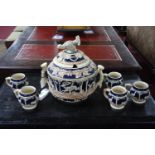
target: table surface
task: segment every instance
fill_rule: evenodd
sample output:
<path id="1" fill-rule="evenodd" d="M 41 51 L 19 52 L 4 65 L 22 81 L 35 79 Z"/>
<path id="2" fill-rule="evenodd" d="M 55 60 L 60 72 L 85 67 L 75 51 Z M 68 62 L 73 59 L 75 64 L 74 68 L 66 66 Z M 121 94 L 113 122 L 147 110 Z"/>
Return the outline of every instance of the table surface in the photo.
<path id="1" fill-rule="evenodd" d="M 56 47 L 58 43 L 62 43 L 67 40 L 72 40 L 78 34 L 80 35 L 82 44 L 78 48 L 82 50 L 92 59 L 98 64 L 104 65 L 107 70 L 134 70 L 138 70 L 141 68 L 135 59 L 121 40 L 115 31 L 112 27 L 102 27 L 104 26 L 91 27 L 93 34 L 89 34 L 85 32 L 61 32 L 57 31 L 57 27 L 53 26 L 43 26 L 41 27 L 28 27 L 19 38 L 12 45 L 6 52 L 4 56 L 0 58 L 0 69 L 10 70 L 11 69 L 39 69 L 41 63 L 45 61 L 50 62 L 55 55 L 59 52 Z M 61 35 L 63 39 L 56 39 L 52 38 L 56 35 Z"/>
<path id="2" fill-rule="evenodd" d="M 151 96 L 144 106 L 139 106 L 135 105 L 132 101 L 129 101 L 126 107 L 121 111 L 115 111 L 110 108 L 109 104 L 105 98 L 104 98 L 102 93 L 103 89 L 99 89 L 89 98 L 85 101 L 80 104 L 66 104 L 57 100 L 50 93 L 47 98 L 40 102 L 38 108 L 31 112 L 27 112 L 23 110 L 9 87 L 4 83 L 0 87 L 0 128 L 148 128 L 155 127 L 155 101 Z M 40 75 L 39 73 L 28 73 L 26 74 L 31 85 L 33 85 L 39 89 L 39 85 Z M 124 74 L 123 77 L 125 82 L 133 82 L 139 79 L 137 75 L 133 74 Z"/>

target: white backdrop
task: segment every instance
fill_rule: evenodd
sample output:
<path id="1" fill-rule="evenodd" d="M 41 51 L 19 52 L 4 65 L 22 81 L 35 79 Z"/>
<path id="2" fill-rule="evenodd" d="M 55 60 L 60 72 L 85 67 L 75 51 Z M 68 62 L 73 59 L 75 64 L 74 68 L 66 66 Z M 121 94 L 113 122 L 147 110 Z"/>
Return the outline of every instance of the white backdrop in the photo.
<path id="1" fill-rule="evenodd" d="M 141 0 L 143 1 L 137 0 L 0 0 L 0 25 L 22 25 L 26 26 L 35 25 L 93 25 L 102 25 L 113 26 L 119 25 L 123 26 L 136 25 L 155 25 L 154 15 L 155 13 L 154 4 L 154 0 Z"/>
<path id="2" fill-rule="evenodd" d="M 17 26 L 46 25 L 96 25 L 113 26 L 146 25 L 155 25 L 155 12 L 153 0 L 147 0 L 143 1 L 137 0 L 91 0 L 41 0 L 43 1 L 35 0 L 0 0 L 0 25 L 3 26 L 13 25 Z M 154 154 L 154 146 L 155 134 L 154 130 L 0 130 L 0 154 L 3 155 L 110 155 L 149 155 Z"/>

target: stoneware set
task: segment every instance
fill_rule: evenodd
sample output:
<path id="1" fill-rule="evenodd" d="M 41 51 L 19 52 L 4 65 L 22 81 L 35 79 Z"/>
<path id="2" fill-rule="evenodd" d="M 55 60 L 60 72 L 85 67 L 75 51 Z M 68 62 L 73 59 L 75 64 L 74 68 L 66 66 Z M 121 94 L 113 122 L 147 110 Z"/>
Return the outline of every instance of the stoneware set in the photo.
<path id="1" fill-rule="evenodd" d="M 121 74 L 122 73 L 116 72 L 111 72 L 108 74 L 104 74 L 105 76 L 105 83 L 107 87 L 108 88 L 105 88 L 103 92 L 105 97 L 109 101 L 111 108 L 118 110 L 119 110 L 123 109 L 126 105 L 129 99 L 130 98 L 131 98 L 133 102 L 139 105 L 141 105 L 145 103 L 147 99 L 150 95 L 149 86 L 146 82 L 141 81 L 137 81 L 132 84 L 128 83 L 124 84 L 123 82 L 123 78 Z"/>
<path id="2" fill-rule="evenodd" d="M 101 89 L 102 85 L 104 76 L 102 71 L 104 67 L 100 65 L 96 66 L 96 64 L 87 56 L 80 50 L 79 50 L 75 47 L 80 45 L 80 37 L 76 36 L 75 40 L 65 42 L 64 44 L 58 45 L 58 49 L 63 50 L 58 53 L 58 54 L 48 66 L 46 62 L 42 64 L 41 65 L 42 70 L 41 71 L 41 88 L 48 86 L 49 90 L 53 96 L 62 101 L 67 102 L 74 103 L 82 101 L 88 98 L 89 94 L 90 96 L 99 86 Z M 48 75 L 47 77 L 45 76 Z"/>
<path id="3" fill-rule="evenodd" d="M 103 74 L 104 67 L 101 65 L 96 66 L 94 62 L 80 50 L 75 47 L 80 45 L 80 37 L 76 36 L 75 40 L 71 41 L 67 41 L 64 43 L 57 46 L 58 49 L 61 50 L 58 54 L 49 65 L 45 62 L 41 64 L 41 75 L 40 86 L 42 90 L 39 94 L 35 87 L 29 85 L 26 76 L 22 73 L 18 73 L 14 74 L 10 77 L 6 77 L 6 84 L 11 87 L 23 109 L 27 110 L 31 110 L 37 108 L 38 102 L 42 100 L 47 96 L 49 92 L 56 98 L 62 101 L 71 103 L 71 104 L 79 102 L 85 100 L 92 94 L 93 94 L 97 87 L 101 88 L 104 80 L 107 87 L 104 91 L 104 95 L 109 101 L 111 107 L 115 109 L 123 109 L 127 103 L 129 91 L 132 99 L 135 103 L 140 104 L 145 103 L 147 97 L 149 97 L 149 87 L 147 83 L 140 81 L 138 81 L 133 84 L 127 84 L 123 88 L 123 79 L 121 74 L 117 72 L 111 72 L 108 74 Z"/>
<path id="4" fill-rule="evenodd" d="M 15 74 L 14 74 L 10 77 L 6 77 L 5 80 L 6 80 L 6 84 L 11 88 L 18 100 L 24 110 L 32 110 L 36 108 L 38 104 L 38 102 L 42 100 L 48 95 L 49 91 L 48 89 L 44 88 L 41 92 L 40 94 L 39 94 L 34 86 L 30 86 L 25 75 L 26 74 L 21 73 L 17 73 Z"/>

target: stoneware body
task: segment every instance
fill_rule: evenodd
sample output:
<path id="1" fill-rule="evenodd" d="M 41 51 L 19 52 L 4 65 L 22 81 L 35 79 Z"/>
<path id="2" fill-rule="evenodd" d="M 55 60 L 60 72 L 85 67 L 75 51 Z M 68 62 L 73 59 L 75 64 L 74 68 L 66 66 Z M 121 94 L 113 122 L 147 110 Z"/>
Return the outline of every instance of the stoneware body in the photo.
<path id="1" fill-rule="evenodd" d="M 104 89 L 104 95 L 108 100 L 110 104 L 111 108 L 115 109 L 116 110 L 120 110 L 124 108 L 127 103 L 128 99 L 128 93 L 125 87 L 119 86 L 115 86 L 111 88 L 112 89 L 108 88 Z"/>
<path id="2" fill-rule="evenodd" d="M 36 108 L 38 104 L 39 100 L 39 94 L 37 92 L 35 87 L 31 86 L 25 86 L 20 89 L 15 89 L 15 91 L 14 92 L 19 102 L 24 110 L 32 110 Z"/>
<path id="3" fill-rule="evenodd" d="M 59 49 L 63 49 L 53 60 L 47 67 L 47 63 L 43 63 L 41 66 L 42 68 L 41 77 L 42 75 L 41 84 L 42 89 L 44 87 L 46 83 L 48 83 L 49 89 L 53 96 L 63 101 L 72 103 L 77 102 L 84 100 L 95 91 L 98 86 L 101 87 L 102 85 L 103 79 L 103 75 L 102 71 L 104 68 L 100 65 L 97 67 L 95 63 L 87 56 L 81 51 L 77 49 L 76 48 L 77 45 L 80 45 L 80 39 L 78 35 L 74 41 L 68 41 L 63 44 L 58 46 Z M 48 78 L 45 77 L 45 72 L 47 71 Z"/>
<path id="4" fill-rule="evenodd" d="M 14 90 L 15 89 L 19 89 L 26 85 L 28 85 L 27 79 L 25 75 L 26 74 L 20 73 L 16 73 L 14 74 L 10 77 L 6 77 L 5 80 L 7 85 Z"/>
<path id="5" fill-rule="evenodd" d="M 136 81 L 135 83 L 131 84 L 126 84 L 127 87 L 131 87 L 130 88 L 129 92 L 134 103 L 139 104 L 144 104 L 149 97 L 150 95 L 149 85 L 145 82 L 141 81 Z"/>
<path id="6" fill-rule="evenodd" d="M 123 78 L 121 74 L 122 73 L 116 72 L 111 72 L 107 74 L 104 74 L 105 79 L 105 83 L 108 88 L 109 88 L 119 85 L 123 85 Z"/>

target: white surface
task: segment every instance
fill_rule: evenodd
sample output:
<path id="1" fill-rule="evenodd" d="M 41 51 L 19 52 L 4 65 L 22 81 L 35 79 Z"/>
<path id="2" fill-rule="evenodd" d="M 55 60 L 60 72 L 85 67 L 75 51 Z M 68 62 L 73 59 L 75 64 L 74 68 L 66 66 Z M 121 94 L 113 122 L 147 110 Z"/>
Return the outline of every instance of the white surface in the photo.
<path id="1" fill-rule="evenodd" d="M 154 154 L 154 148 L 155 130 L 56 130 L 52 130 L 1 130 L 0 133 L 1 141 L 0 139 L 1 153 L 3 155 L 21 155 L 21 151 L 23 155 L 74 155 L 131 155 L 150 155 Z"/>
<path id="2" fill-rule="evenodd" d="M 70 0 L 38 0 L 40 1 L 32 0 L 20 0 L 20 4 L 18 0 L 1 0 L 0 17 L 0 24 L 5 26 L 6 25 L 28 26 L 33 25 L 55 25 L 62 26 L 62 25 L 66 26 L 70 25 L 71 26 L 94 26 L 99 25 L 103 26 L 103 25 L 107 26 L 112 25 L 110 26 L 116 25 L 114 26 L 127 25 L 155 25 L 155 19 L 154 21 L 155 12 L 154 5 L 155 1 L 153 0 L 122 0 L 90 0 L 92 1 L 84 0 L 80 0 L 76 1 Z"/>

